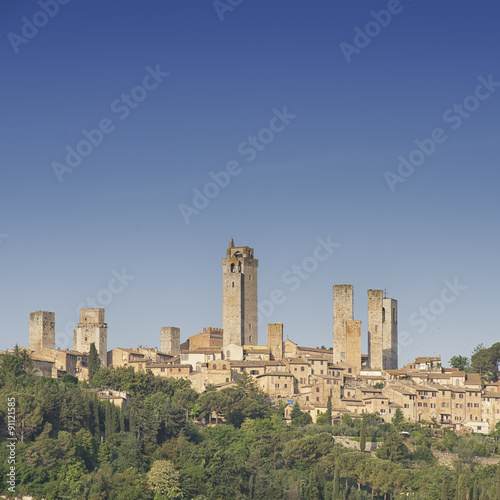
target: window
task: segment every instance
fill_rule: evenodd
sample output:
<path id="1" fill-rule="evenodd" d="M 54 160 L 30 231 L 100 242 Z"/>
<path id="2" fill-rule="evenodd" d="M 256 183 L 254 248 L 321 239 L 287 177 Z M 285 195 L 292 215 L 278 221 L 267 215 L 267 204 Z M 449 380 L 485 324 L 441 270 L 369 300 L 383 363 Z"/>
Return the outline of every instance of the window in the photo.
<path id="1" fill-rule="evenodd" d="M 226 353 L 226 358 L 229 359 L 230 359 L 230 353 L 229 349 Z"/>
<path id="2" fill-rule="evenodd" d="M 214 371 L 217 367 L 217 365 L 215 364 L 213 364 L 212 369 L 214 369 Z"/>
<path id="3" fill-rule="evenodd" d="M 385 322 L 385 308 L 382 308 L 382 322 Z"/>
<path id="4" fill-rule="evenodd" d="M 304 370 L 304 366 L 302 366 L 301 369 L 302 373 Z"/>
<path id="5" fill-rule="evenodd" d="M 253 329 L 252 328 L 252 326 L 249 322 L 249 330 Z"/>
<path id="6" fill-rule="evenodd" d="M 235 264 L 233 264 L 235 263 L 231 264 L 230 268 L 230 272 L 233 273 L 235 272 Z M 233 285 L 234 287 L 234 282 Z"/>
<path id="7" fill-rule="evenodd" d="M 285 382 L 284 387 L 285 388 L 289 387 L 288 386 Z"/>
<path id="8" fill-rule="evenodd" d="M 396 308 L 393 308 L 392 311 L 392 321 L 393 323 L 397 323 L 397 317 Z"/>
<path id="9" fill-rule="evenodd" d="M 234 289 L 234 282 L 232 282 L 232 286 Z"/>
<path id="10" fill-rule="evenodd" d="M 320 388 L 318 386 L 316 389 L 316 392 L 320 392 Z"/>
<path id="11" fill-rule="evenodd" d="M 227 368 L 225 364 L 223 365 L 222 366 L 223 371 L 224 370 L 228 369 Z"/>

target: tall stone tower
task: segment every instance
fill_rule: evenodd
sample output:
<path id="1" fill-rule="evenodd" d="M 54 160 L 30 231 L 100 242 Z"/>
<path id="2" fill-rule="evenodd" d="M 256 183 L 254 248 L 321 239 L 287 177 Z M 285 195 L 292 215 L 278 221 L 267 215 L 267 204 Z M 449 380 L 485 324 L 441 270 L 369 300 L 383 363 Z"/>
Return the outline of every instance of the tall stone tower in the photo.
<path id="1" fill-rule="evenodd" d="M 383 367 L 383 291 L 370 289 L 368 292 L 368 345 L 369 365 L 372 370 L 381 370 Z"/>
<path id="2" fill-rule="evenodd" d="M 180 328 L 176 327 L 161 327 L 161 352 L 165 353 L 174 354 L 180 354 Z"/>
<path id="3" fill-rule="evenodd" d="M 274 360 L 283 359 L 283 323 L 277 323 L 275 324 L 267 324 L 267 347 L 269 347 L 271 351 L 272 357 Z"/>
<path id="4" fill-rule="evenodd" d="M 93 308 L 89 309 L 80 309 L 80 321 L 74 331 L 74 350 L 87 354 L 90 350 L 90 345 L 94 343 L 100 358 L 102 366 L 107 366 L 107 325 L 104 316 L 105 310 L 101 308 Z"/>
<path id="5" fill-rule="evenodd" d="M 223 345 L 233 344 L 242 345 L 256 345 L 258 341 L 258 314 L 257 291 L 257 276 L 258 260 L 254 259 L 254 250 L 246 246 L 235 247 L 231 238 L 226 258 L 222 260 L 223 274 L 223 300 L 222 309 Z"/>
<path id="6" fill-rule="evenodd" d="M 346 320 L 346 357 L 345 362 L 350 365 L 355 367 L 356 374 L 359 374 L 361 367 L 361 321 L 357 320 Z"/>
<path id="7" fill-rule="evenodd" d="M 383 338 L 383 369 L 398 369 L 398 337 L 397 314 L 397 301 L 390 298 L 383 298 L 382 322 Z"/>
<path id="8" fill-rule="evenodd" d="M 32 351 L 39 351 L 46 348 L 55 349 L 55 312 L 37 311 L 30 313 L 29 340 L 29 349 Z"/>
<path id="9" fill-rule="evenodd" d="M 333 363 L 347 362 L 347 322 L 353 320 L 353 285 L 333 285 L 333 294 L 334 298 L 333 303 Z"/>

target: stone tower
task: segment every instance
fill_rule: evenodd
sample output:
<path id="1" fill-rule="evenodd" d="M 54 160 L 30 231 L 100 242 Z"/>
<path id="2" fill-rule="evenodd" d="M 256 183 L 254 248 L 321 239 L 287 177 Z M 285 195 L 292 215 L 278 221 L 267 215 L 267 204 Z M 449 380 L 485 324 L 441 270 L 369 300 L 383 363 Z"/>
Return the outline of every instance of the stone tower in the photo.
<path id="1" fill-rule="evenodd" d="M 383 367 L 383 291 L 370 289 L 368 292 L 368 352 L 370 369 L 375 370 L 381 370 Z"/>
<path id="2" fill-rule="evenodd" d="M 180 353 L 180 328 L 176 327 L 161 327 L 161 347 L 160 349 L 162 353 L 176 354 L 176 355 Z"/>
<path id="3" fill-rule="evenodd" d="M 283 323 L 278 323 L 274 324 L 267 324 L 267 347 L 270 347 L 272 357 L 274 360 L 283 359 Z"/>
<path id="4" fill-rule="evenodd" d="M 105 310 L 101 308 L 93 308 L 89 309 L 80 309 L 80 321 L 74 331 L 74 350 L 87 354 L 90 350 L 90 345 L 94 342 L 101 361 L 101 366 L 107 366 L 107 325 L 104 316 Z"/>
<path id="5" fill-rule="evenodd" d="M 231 238 L 226 258 L 222 260 L 223 274 L 223 298 L 222 311 L 223 345 L 233 344 L 242 345 L 256 345 L 258 341 L 258 314 L 257 291 L 257 276 L 258 260 L 254 259 L 254 250 L 246 246 L 235 247 Z"/>
<path id="6" fill-rule="evenodd" d="M 356 374 L 359 374 L 361 367 L 361 321 L 357 320 L 346 320 L 346 357 L 345 362 L 350 365 L 355 367 Z"/>
<path id="7" fill-rule="evenodd" d="M 39 351 L 46 348 L 55 349 L 55 312 L 37 311 L 30 313 L 29 340 L 29 349 L 32 351 Z"/>
<path id="8" fill-rule="evenodd" d="M 353 285 L 333 285 L 333 292 L 334 297 L 333 304 L 333 363 L 347 362 L 347 321 L 353 321 Z"/>
<path id="9" fill-rule="evenodd" d="M 398 337 L 397 314 L 397 301 L 390 298 L 383 298 L 382 322 L 383 340 L 383 369 L 398 369 Z"/>

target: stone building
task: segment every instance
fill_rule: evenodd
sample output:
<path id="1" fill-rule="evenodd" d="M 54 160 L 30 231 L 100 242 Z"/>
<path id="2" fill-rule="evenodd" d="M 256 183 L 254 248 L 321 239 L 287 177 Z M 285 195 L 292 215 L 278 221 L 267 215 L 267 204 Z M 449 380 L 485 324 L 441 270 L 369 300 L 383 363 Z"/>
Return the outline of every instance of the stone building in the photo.
<path id="1" fill-rule="evenodd" d="M 210 327 L 206 328 L 203 328 L 203 331 L 195 335 L 189 337 L 189 349 L 194 350 L 202 348 L 217 348 L 221 349 L 223 345 L 223 331 L 219 328 L 215 328 Z"/>
<path id="2" fill-rule="evenodd" d="M 369 364 L 371 370 L 381 370 L 383 367 L 383 291 L 370 289 L 368 292 L 368 342 Z"/>
<path id="3" fill-rule="evenodd" d="M 246 246 L 235 247 L 232 238 L 227 251 L 226 258 L 222 260 L 223 274 L 222 328 L 224 333 L 224 346 L 229 344 L 246 345 L 256 345 L 258 341 L 257 276 L 258 260 L 254 259 L 254 250 Z"/>
<path id="4" fill-rule="evenodd" d="M 29 339 L 29 349 L 32 351 L 39 351 L 43 349 L 55 349 L 55 312 L 40 311 L 30 312 Z"/>
<path id="5" fill-rule="evenodd" d="M 105 310 L 101 308 L 91 308 L 89 309 L 80 309 L 80 321 L 74 331 L 74 350 L 79 352 L 86 353 L 90 351 L 91 344 L 94 343 L 100 358 L 102 366 L 107 366 L 107 325 L 104 316 Z"/>
<path id="6" fill-rule="evenodd" d="M 383 369 L 390 369 L 394 370 L 398 368 L 398 334 L 397 311 L 397 301 L 393 299 L 385 297 L 383 299 L 382 322 L 383 352 Z"/>
<path id="7" fill-rule="evenodd" d="M 274 324 L 267 324 L 267 345 L 271 351 L 271 357 L 276 360 L 283 358 L 283 323 L 278 323 Z"/>
<path id="8" fill-rule="evenodd" d="M 346 362 L 347 354 L 347 322 L 353 320 L 353 285 L 333 285 L 333 362 L 336 363 Z"/>
<path id="9" fill-rule="evenodd" d="M 161 327 L 161 344 L 160 348 L 161 352 L 167 353 L 175 355 L 180 353 L 180 328 L 176 327 Z"/>

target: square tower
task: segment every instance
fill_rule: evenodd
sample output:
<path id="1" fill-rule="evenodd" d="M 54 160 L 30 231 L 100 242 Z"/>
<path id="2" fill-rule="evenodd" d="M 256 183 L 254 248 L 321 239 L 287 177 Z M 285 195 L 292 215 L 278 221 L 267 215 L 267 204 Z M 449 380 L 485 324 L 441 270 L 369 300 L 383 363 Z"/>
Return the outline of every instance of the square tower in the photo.
<path id="1" fill-rule="evenodd" d="M 383 291 L 370 289 L 368 292 L 368 345 L 369 365 L 371 370 L 381 370 L 383 367 Z"/>
<path id="2" fill-rule="evenodd" d="M 232 237 L 226 253 L 226 258 L 222 260 L 223 274 L 222 326 L 223 332 L 223 345 L 235 344 L 240 346 L 245 345 L 258 345 L 258 314 L 257 291 L 257 276 L 258 260 L 254 259 L 254 250 L 246 246 L 235 247 Z"/>
<path id="3" fill-rule="evenodd" d="M 74 331 L 74 350 L 83 353 L 89 353 L 91 344 L 94 343 L 101 360 L 101 366 L 107 366 L 107 325 L 105 322 L 104 314 L 105 310 L 101 308 L 92 308 L 90 309 L 80 309 L 80 321 Z"/>
<path id="4" fill-rule="evenodd" d="M 43 349 L 55 349 L 55 312 L 37 311 L 30 313 L 29 340 L 29 349 L 32 351 L 39 351 Z"/>
<path id="5" fill-rule="evenodd" d="M 397 314 L 397 301 L 390 298 L 383 298 L 382 322 L 383 338 L 383 368 L 393 370 L 398 368 L 398 337 Z"/>
<path id="6" fill-rule="evenodd" d="M 347 362 L 347 321 L 353 321 L 353 285 L 333 285 L 333 363 Z"/>
<path id="7" fill-rule="evenodd" d="M 167 353 L 176 355 L 180 353 L 180 328 L 176 327 L 161 327 L 161 345 L 160 349 L 162 353 Z"/>
<path id="8" fill-rule="evenodd" d="M 357 320 L 346 320 L 346 357 L 345 362 L 349 365 L 355 366 L 356 371 L 356 375 L 359 375 L 361 368 L 361 321 Z"/>
<path id="9" fill-rule="evenodd" d="M 269 347 L 271 351 L 272 359 L 277 360 L 283 358 L 283 323 L 277 323 L 275 324 L 267 324 L 267 347 Z"/>

